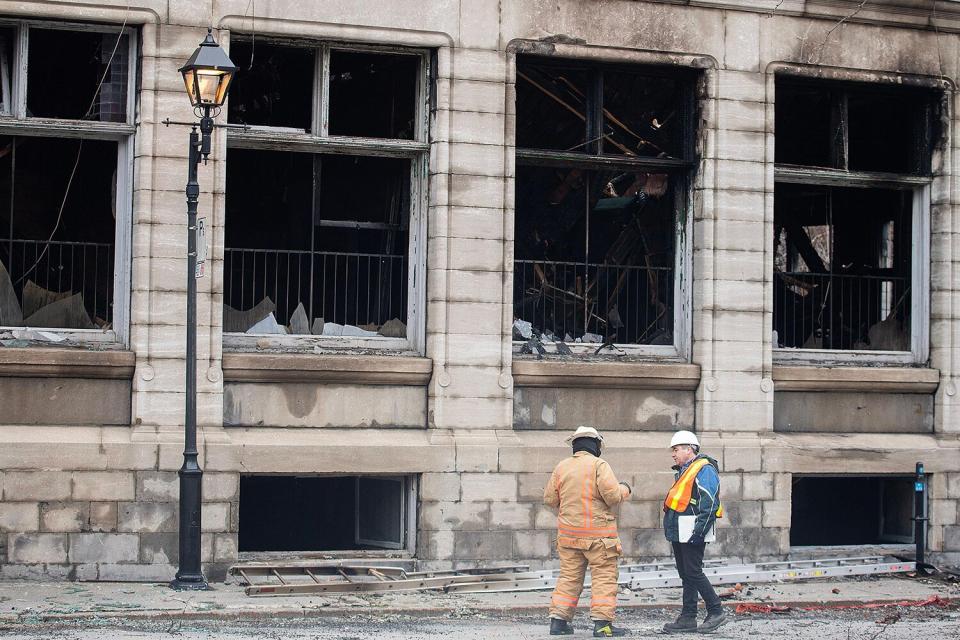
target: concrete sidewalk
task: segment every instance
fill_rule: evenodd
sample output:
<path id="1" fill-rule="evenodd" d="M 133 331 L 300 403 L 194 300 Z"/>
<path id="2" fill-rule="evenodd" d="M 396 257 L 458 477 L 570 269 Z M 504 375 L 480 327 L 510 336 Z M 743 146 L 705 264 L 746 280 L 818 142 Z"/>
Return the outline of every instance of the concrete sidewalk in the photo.
<path id="1" fill-rule="evenodd" d="M 211 618 L 321 616 L 363 613 L 417 615 L 465 615 L 481 612 L 513 614 L 547 611 L 550 591 L 514 593 L 452 594 L 425 592 L 309 596 L 247 597 L 239 584 L 216 584 L 212 590 L 203 592 L 174 592 L 164 584 L 38 582 L 2 582 L 0 586 L 0 622 L 51 622 L 85 618 Z M 840 606 L 852 604 L 922 601 L 935 596 L 944 599 L 960 600 L 960 584 L 931 579 L 900 576 L 872 576 L 799 582 L 745 585 L 741 592 L 725 601 L 728 606 L 747 602 L 795 607 L 817 605 Z M 618 606 L 628 608 L 675 607 L 680 604 L 680 589 L 647 589 L 636 592 L 622 591 L 618 598 Z M 588 591 L 581 599 L 581 605 L 589 605 Z M 727 587 L 719 587 L 719 594 L 728 591 Z"/>

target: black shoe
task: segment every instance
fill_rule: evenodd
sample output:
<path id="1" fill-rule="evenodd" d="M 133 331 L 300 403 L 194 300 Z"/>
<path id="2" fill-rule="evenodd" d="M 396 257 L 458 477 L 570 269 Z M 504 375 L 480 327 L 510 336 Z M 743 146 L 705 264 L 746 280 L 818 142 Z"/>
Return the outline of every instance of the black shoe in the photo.
<path id="1" fill-rule="evenodd" d="M 666 623 L 662 628 L 662 631 L 668 633 L 676 633 L 691 632 L 697 630 L 697 622 L 695 617 L 681 615 L 673 622 Z"/>
<path id="2" fill-rule="evenodd" d="M 593 637 L 621 637 L 629 634 L 629 630 L 617 627 L 614 626 L 611 621 L 599 620 L 594 620 L 594 626 Z"/>
<path id="3" fill-rule="evenodd" d="M 550 635 L 573 635 L 574 630 L 570 623 L 564 620 L 556 618 L 551 618 L 550 623 Z"/>
<path id="4" fill-rule="evenodd" d="M 711 633 L 730 620 L 722 610 L 720 612 L 707 615 L 706 619 L 697 628 L 698 633 Z"/>

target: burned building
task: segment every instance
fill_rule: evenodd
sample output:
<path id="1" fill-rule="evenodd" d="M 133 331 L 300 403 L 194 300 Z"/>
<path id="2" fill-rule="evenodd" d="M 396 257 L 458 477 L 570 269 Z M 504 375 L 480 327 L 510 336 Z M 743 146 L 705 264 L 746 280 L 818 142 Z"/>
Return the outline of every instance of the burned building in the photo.
<path id="1" fill-rule="evenodd" d="M 942 559 L 960 555 L 960 419 L 955 402 L 960 371 L 960 296 L 955 290 L 960 238 L 955 190 L 955 86 L 960 76 L 960 12 L 953 2 L 557 0 L 397 0 L 353 3 L 0 2 L 0 578 L 59 577 L 86 580 L 168 580 L 177 564 L 177 473 L 183 454 L 187 240 L 184 195 L 191 110 L 178 71 L 210 26 L 239 68 L 200 178 L 206 264 L 198 285 L 198 410 L 204 486 L 202 558 L 212 578 L 239 559 L 323 554 L 414 558 L 425 568 L 554 563 L 555 516 L 541 504 L 543 486 L 577 424 L 593 424 L 605 434 L 605 456 L 636 492 L 619 514 L 625 558 L 646 560 L 670 555 L 660 527 L 661 501 L 671 481 L 668 442 L 674 429 L 693 429 L 720 463 L 725 510 L 713 555 L 754 559 L 904 549 L 912 543 L 913 469 L 923 461 L 929 478 L 927 549 Z"/>

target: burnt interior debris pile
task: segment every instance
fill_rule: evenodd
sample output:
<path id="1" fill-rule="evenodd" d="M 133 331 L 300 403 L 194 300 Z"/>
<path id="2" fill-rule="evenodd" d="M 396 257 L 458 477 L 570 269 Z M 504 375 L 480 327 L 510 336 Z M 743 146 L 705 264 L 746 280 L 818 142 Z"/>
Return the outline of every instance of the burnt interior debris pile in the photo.
<path id="1" fill-rule="evenodd" d="M 877 189 L 872 190 L 787 184 L 779 187 L 775 213 L 775 273 L 774 306 L 777 311 L 775 326 L 777 346 L 810 349 L 837 349 L 909 351 L 911 270 L 911 214 L 912 194 L 904 191 Z"/>
<path id="2" fill-rule="evenodd" d="M 529 341 L 522 350 L 542 354 L 542 343 L 555 343 L 558 354 L 569 353 L 568 343 L 594 343 L 598 351 L 615 344 L 673 345 L 675 233 L 685 180 L 677 160 L 686 155 L 684 133 L 687 109 L 687 87 L 677 77 L 621 71 L 614 68 L 578 68 L 526 62 L 518 67 L 518 152 L 514 284 L 514 339 Z"/>

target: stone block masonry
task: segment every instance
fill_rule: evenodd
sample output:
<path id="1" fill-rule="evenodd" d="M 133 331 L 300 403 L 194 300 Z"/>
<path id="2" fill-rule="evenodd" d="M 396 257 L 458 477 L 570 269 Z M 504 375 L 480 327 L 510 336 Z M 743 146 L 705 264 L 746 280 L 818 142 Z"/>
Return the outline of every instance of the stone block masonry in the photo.
<path id="1" fill-rule="evenodd" d="M 466 473 L 424 474 L 421 485 L 418 554 L 434 566 L 463 567 L 516 560 L 533 561 L 547 567 L 556 561 L 556 514 L 542 503 L 544 487 L 549 478 L 549 473 L 493 472 L 489 473 Z M 782 546 L 781 532 L 788 529 L 790 521 L 790 500 L 775 499 L 775 488 L 783 474 L 723 472 L 722 495 L 727 516 L 719 521 L 718 542 L 711 547 L 711 554 L 720 557 L 750 559 L 758 552 L 765 558 L 781 557 L 788 549 Z M 644 561 L 669 557 L 671 552 L 662 532 L 662 498 L 672 482 L 672 474 L 665 472 L 631 474 L 629 468 L 616 471 L 625 479 L 634 479 L 635 496 L 619 508 L 618 525 L 624 548 L 624 561 Z M 556 461 L 567 455 L 559 451 Z"/>
<path id="2" fill-rule="evenodd" d="M 253 28 L 291 46 L 400 48 L 429 60 L 424 97 L 411 116 L 422 137 L 319 139 L 341 115 L 334 106 L 298 130 L 242 132 L 216 128 L 210 162 L 200 168 L 201 212 L 208 224 L 208 273 L 198 284 L 199 447 L 204 471 L 202 561 L 213 580 L 239 558 L 240 474 L 415 476 L 415 555 L 426 569 L 523 562 L 535 568 L 555 566 L 556 516 L 540 502 L 549 472 L 569 450 L 562 437 L 582 422 L 604 428 L 606 458 L 635 494 L 618 514 L 626 562 L 670 557 L 661 526 L 661 501 L 672 480 L 667 446 L 671 430 L 691 427 L 720 465 L 725 516 L 709 556 L 759 561 L 789 555 L 794 481 L 801 475 L 907 476 L 921 459 L 931 474 L 929 552 L 960 555 L 960 417 L 957 392 L 960 321 L 956 274 L 960 243 L 950 185 L 957 183 L 955 108 L 942 111 L 930 167 L 901 185 L 912 227 L 930 242 L 910 265 L 928 291 L 910 308 L 910 327 L 929 354 L 872 349 L 856 354 L 777 348 L 778 302 L 811 303 L 810 293 L 775 276 L 782 180 L 799 178 L 776 160 L 790 123 L 777 122 L 778 80 L 785 76 L 875 86 L 925 85 L 948 103 L 960 78 L 957 57 L 960 33 L 927 29 L 928 14 L 907 0 L 877 3 L 841 25 L 829 3 L 806 3 L 804 12 L 763 17 L 752 2 L 445 0 L 257 3 L 241 18 L 232 3 L 173 2 L 160 13 L 108 3 L 4 2 L 2 19 L 127 26 L 137 41 L 132 123 L 67 122 L 69 140 L 104 130 L 118 149 L 115 207 L 104 211 L 115 241 L 113 324 L 92 346 L 80 333 L 63 342 L 0 347 L 0 579 L 169 580 L 176 569 L 179 484 L 183 431 L 185 268 L 183 190 L 187 127 L 159 124 L 193 117 L 177 71 L 213 24 L 227 50 L 238 54 Z M 402 297 L 404 338 L 224 335 L 223 308 L 238 275 L 230 265 L 232 159 L 255 148 L 290 160 L 374 157 L 411 167 L 383 221 L 411 212 L 396 229 L 360 229 L 359 238 L 389 237 L 407 264 L 390 293 Z M 659 323 L 653 342 L 573 356 L 521 354 L 510 329 L 531 299 L 548 297 L 607 321 L 611 292 L 578 275 L 564 293 L 547 270 L 515 291 L 519 266 L 539 246 L 545 259 L 562 250 L 567 226 L 590 231 L 576 242 L 575 268 L 606 261 L 606 237 L 630 221 L 577 208 L 545 182 L 544 233 L 530 233 L 532 173 L 560 183 L 588 175 L 579 192 L 602 195 L 620 187 L 609 175 L 634 173 L 637 165 L 607 148 L 578 176 L 569 170 L 587 153 L 585 121 L 517 73 L 531 61 L 617 72 L 651 69 L 691 81 L 690 165 L 669 161 L 671 195 L 643 210 L 639 223 L 654 209 L 666 211 L 673 240 L 644 282 L 662 287 L 658 310 L 640 324 Z M 285 204 L 274 229 L 251 235 L 267 244 L 301 217 L 311 229 L 310 203 L 359 206 L 384 189 L 377 174 L 360 176 L 370 187 L 332 197 L 317 164 L 315 190 L 272 184 Z M 682 118 L 652 121 L 621 98 L 607 94 L 605 135 L 614 115 L 633 131 L 631 151 L 657 162 L 670 128 Z M 517 106 L 533 94 L 544 100 L 543 117 L 568 123 L 573 140 L 544 140 L 566 154 L 557 167 L 543 164 L 543 149 L 528 150 L 535 124 Z M 29 112 L 4 121 L 12 136 L 60 135 Z M 618 311 L 626 320 L 649 292 L 633 290 Z M 939 4 L 940 25 L 960 24 L 960 9 Z M 636 251 L 617 267 L 649 268 Z M 340 87 L 314 82 L 326 100 Z M 297 358 L 285 370 L 272 358 Z M 0 280 L 0 317 L 8 303 Z M 856 165 L 857 139 L 846 149 Z M 628 374 L 596 375 L 610 367 Z"/>
<path id="3" fill-rule="evenodd" d="M 62 576 L 83 580 L 115 580 L 119 581 L 170 580 L 176 571 L 178 510 L 178 480 L 176 472 L 158 471 L 25 471 L 5 471 L 0 489 L 0 546 L 5 552 L 0 577 L 23 579 L 49 579 L 66 567 Z M 205 476 L 204 533 L 202 558 L 208 575 L 219 577 L 237 556 L 236 534 L 239 476 L 233 473 L 210 473 Z"/>

